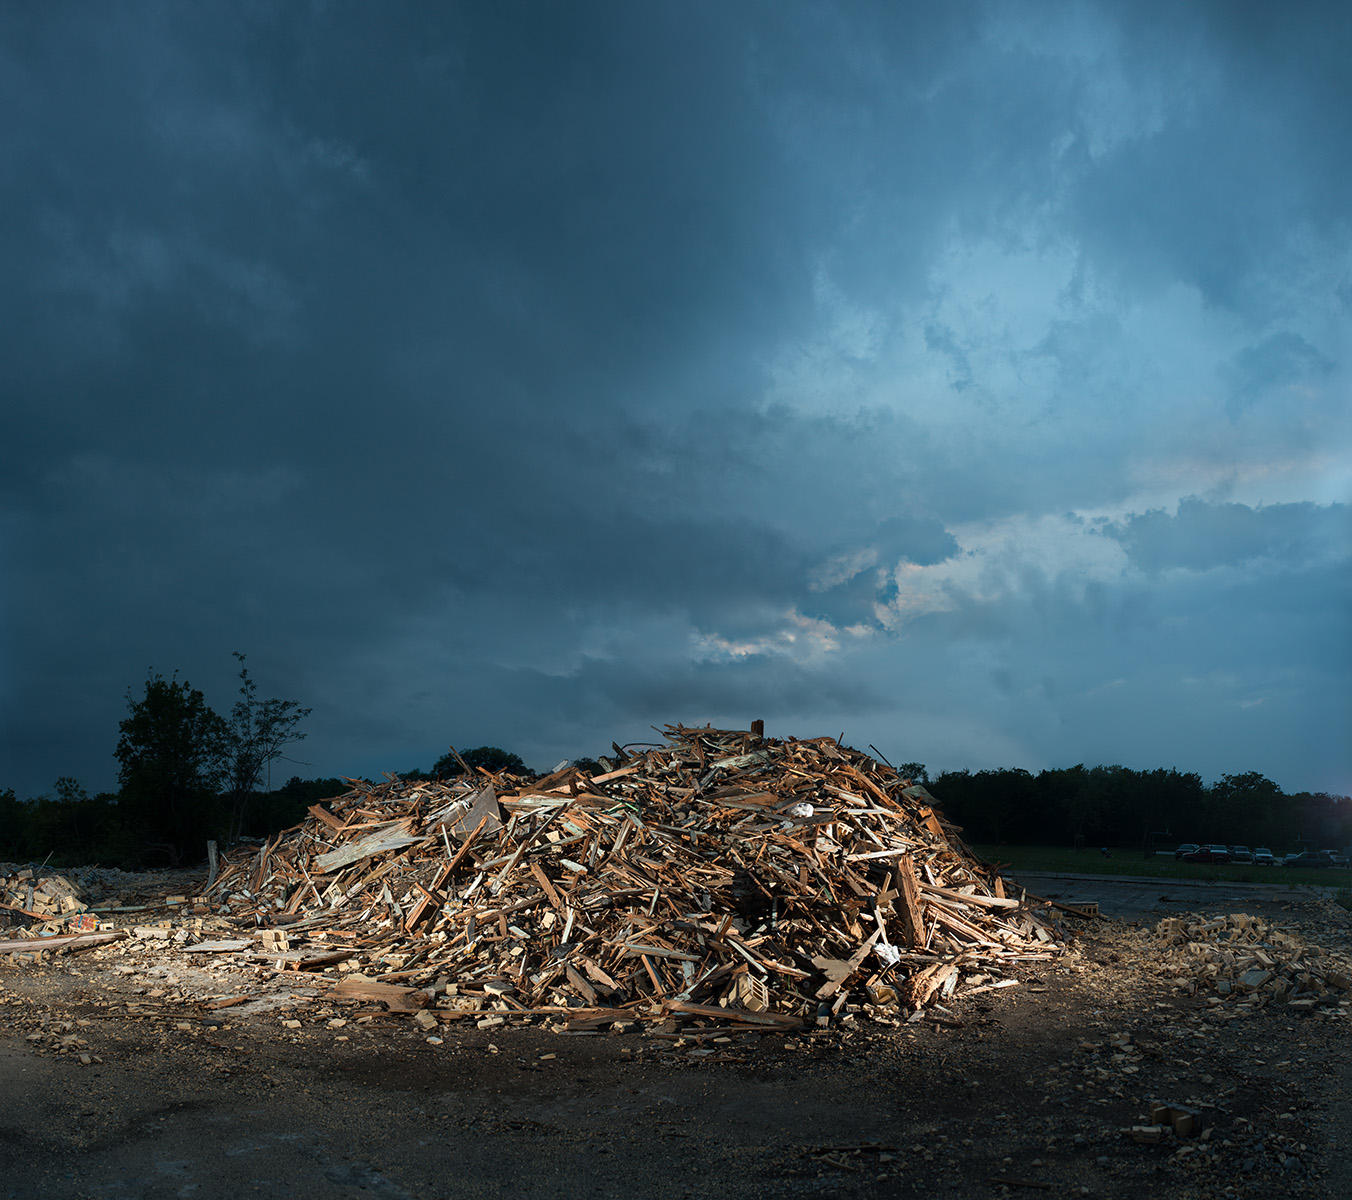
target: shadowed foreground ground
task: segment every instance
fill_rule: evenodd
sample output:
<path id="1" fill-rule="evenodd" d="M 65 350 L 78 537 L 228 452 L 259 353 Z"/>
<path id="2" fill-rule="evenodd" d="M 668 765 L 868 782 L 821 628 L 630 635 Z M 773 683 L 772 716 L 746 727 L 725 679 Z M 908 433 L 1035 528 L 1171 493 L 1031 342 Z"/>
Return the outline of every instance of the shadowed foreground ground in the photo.
<path id="1" fill-rule="evenodd" d="M 287 1028 L 277 1013 L 242 1019 L 175 1010 L 109 1017 L 107 1002 L 126 983 L 86 956 L 42 967 L 0 966 L 0 1195 L 7 1197 L 219 1197 L 277 1193 L 305 1197 L 802 1196 L 967 1197 L 1005 1194 L 1114 1197 L 1352 1196 L 1347 1160 L 1349 1056 L 1346 1020 L 1271 1010 L 1235 1020 L 1178 994 L 1157 974 L 1141 934 L 1125 921 L 1082 926 L 1074 957 L 1029 973 L 1020 986 L 971 998 L 955 1009 L 962 1027 L 924 1023 L 862 1035 L 675 1043 L 631 1034 L 569 1037 L 535 1030 L 445 1030 L 439 1046 L 401 1017 Z M 1205 1140 L 1138 1146 L 1121 1131 L 1144 1120 L 1155 1098 L 1201 1106 L 1210 1131 Z M 1329 908 L 1265 902 L 1250 908 L 1287 923 L 1313 922 L 1329 938 Z M 57 1050 L 61 1038 L 78 1038 L 91 1063 Z"/>

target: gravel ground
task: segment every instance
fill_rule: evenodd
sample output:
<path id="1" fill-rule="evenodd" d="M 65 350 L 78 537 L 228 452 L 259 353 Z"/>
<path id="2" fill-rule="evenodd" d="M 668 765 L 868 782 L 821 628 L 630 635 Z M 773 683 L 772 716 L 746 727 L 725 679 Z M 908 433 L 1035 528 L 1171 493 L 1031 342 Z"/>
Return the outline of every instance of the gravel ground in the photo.
<path id="1" fill-rule="evenodd" d="M 118 945 L 43 964 L 0 964 L 0 1197 L 234 1197 L 251 1194 L 339 1197 L 770 1196 L 970 1197 L 1038 1194 L 1105 1197 L 1348 1197 L 1351 1193 L 1348 1020 L 1319 1012 L 1297 1016 L 1276 1005 L 1247 1015 L 1179 993 L 1139 925 L 1115 919 L 1074 924 L 1074 954 L 1025 973 L 1019 986 L 958 1001 L 941 1023 L 699 1042 L 639 1034 L 564 1035 L 534 1029 L 441 1027 L 432 1040 L 405 1015 L 357 1013 L 293 993 L 265 971 L 231 981 L 218 971 L 163 963 L 164 944 Z M 1259 899 L 1244 908 L 1332 948 L 1352 945 L 1346 912 L 1316 898 Z M 1187 1104 L 1203 1113 L 1203 1136 L 1137 1145 L 1124 1130 L 1147 1121 L 1152 1100 Z M 276 997 L 277 1008 L 206 1010 L 201 997 L 232 982 Z M 1234 912 L 1233 904 L 1210 907 L 1190 890 L 1189 911 Z M 1066 898 L 1093 899 L 1092 887 L 1076 880 Z"/>

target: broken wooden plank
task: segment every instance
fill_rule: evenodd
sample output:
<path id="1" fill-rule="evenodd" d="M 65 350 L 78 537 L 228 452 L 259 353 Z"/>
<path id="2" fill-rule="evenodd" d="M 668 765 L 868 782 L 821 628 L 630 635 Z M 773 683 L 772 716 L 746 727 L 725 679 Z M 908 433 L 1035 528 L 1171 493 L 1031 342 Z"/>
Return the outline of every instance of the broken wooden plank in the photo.
<path id="1" fill-rule="evenodd" d="M 391 1011 L 411 1011 L 428 1006 L 429 999 L 424 991 L 409 987 L 386 983 L 362 976 L 349 975 L 338 982 L 328 994 L 336 999 L 369 1000 L 385 1003 Z"/>
<path id="2" fill-rule="evenodd" d="M 10 939 L 0 940 L 0 953 L 9 953 L 27 951 L 46 951 L 57 950 L 65 952 L 90 948 L 129 936 L 127 930 L 118 930 L 90 933 L 86 932 L 63 935 L 42 936 L 25 939 Z"/>
<path id="3" fill-rule="evenodd" d="M 351 844 L 317 856 L 315 862 L 319 872 L 327 874 L 370 857 L 409 846 L 420 840 L 418 836 L 408 834 L 404 822 L 394 822 L 394 828 L 379 829 Z"/>
<path id="4" fill-rule="evenodd" d="M 898 859 L 895 869 L 897 896 L 893 903 L 900 921 L 901 934 L 905 944 L 913 948 L 922 948 L 926 942 L 926 933 L 922 917 L 919 894 L 919 887 L 914 868 L 914 857 L 909 853 Z"/>

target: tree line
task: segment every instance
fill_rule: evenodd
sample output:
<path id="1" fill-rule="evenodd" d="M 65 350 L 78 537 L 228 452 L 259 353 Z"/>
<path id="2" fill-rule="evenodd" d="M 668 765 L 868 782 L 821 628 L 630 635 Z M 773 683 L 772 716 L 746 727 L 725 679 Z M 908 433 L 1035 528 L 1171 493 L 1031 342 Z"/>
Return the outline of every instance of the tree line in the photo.
<path id="1" fill-rule="evenodd" d="M 242 837 L 264 837 L 302 821 L 309 806 L 348 790 L 346 779 L 290 777 L 280 788 L 266 787 L 274 763 L 307 734 L 299 727 L 312 711 L 293 700 L 261 699 L 241 653 L 237 652 L 239 696 L 227 714 L 217 714 L 187 681 L 150 672 L 141 695 L 129 694 L 114 753 L 119 765 L 117 792 L 89 795 L 74 777 L 58 778 L 50 795 L 19 799 L 12 788 L 0 790 L 0 861 L 49 861 L 59 866 L 93 863 L 130 868 L 200 862 L 208 839 L 228 844 Z M 1033 773 L 1020 769 L 946 771 L 931 781 L 924 763 L 900 763 L 899 772 L 929 786 L 947 817 L 961 826 L 968 843 L 1091 845 L 1144 848 L 1185 841 L 1269 846 L 1279 851 L 1299 847 L 1340 847 L 1352 844 L 1352 799 L 1323 793 L 1288 793 L 1257 772 L 1225 776 L 1208 786 L 1196 773 L 1081 764 Z M 480 771 L 533 774 L 519 756 L 494 745 L 444 753 L 427 772 L 417 767 L 400 773 L 406 779 L 436 779 Z M 597 773 L 605 768 L 596 759 L 578 759 L 576 763 Z"/>
<path id="2" fill-rule="evenodd" d="M 947 817 L 963 827 L 966 841 L 987 844 L 1040 844 L 1151 848 L 1186 842 L 1266 846 L 1279 852 L 1299 847 L 1338 848 L 1352 844 L 1352 798 L 1321 792 L 1285 793 L 1278 784 L 1257 772 L 1225 775 L 1208 786 L 1199 775 L 1174 769 L 1134 770 L 1125 766 L 1077 766 L 1032 772 L 1020 769 L 944 772 L 933 780 L 931 789 Z"/>

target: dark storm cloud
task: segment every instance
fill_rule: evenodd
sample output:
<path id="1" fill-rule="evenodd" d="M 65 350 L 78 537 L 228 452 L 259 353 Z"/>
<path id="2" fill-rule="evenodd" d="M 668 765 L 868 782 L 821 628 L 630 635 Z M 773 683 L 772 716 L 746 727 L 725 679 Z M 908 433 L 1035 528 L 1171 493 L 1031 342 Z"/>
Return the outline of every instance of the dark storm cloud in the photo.
<path id="1" fill-rule="evenodd" d="M 1155 611 L 1150 590 L 1075 587 L 1040 541 L 978 586 L 959 572 L 1004 523 L 1072 510 L 1117 512 L 1109 538 L 1142 567 L 1239 562 L 1314 570 L 1328 507 L 1185 504 L 1174 518 L 1142 510 L 1141 478 L 1167 480 L 1149 508 L 1239 477 L 1268 455 L 1296 464 L 1345 444 L 1346 273 L 1337 269 L 1348 180 L 1347 16 L 1335 7 L 1272 15 L 1246 5 L 1130 7 L 811 5 L 145 5 L 122 7 L 12 6 L 0 14 L 0 244 L 10 284 L 0 295 L 0 573 L 0 781 L 35 791 L 63 772 L 106 787 L 123 695 L 150 667 L 182 671 L 228 705 L 233 648 L 247 651 L 263 688 L 315 707 L 307 753 L 317 772 L 427 763 L 447 742 L 509 742 L 532 758 L 605 745 L 597 730 L 670 719 L 880 716 L 912 662 L 922 661 L 955 730 L 1003 747 L 995 709 L 984 732 L 957 720 L 1023 667 L 953 666 L 975 647 L 1029 634 L 1033 612 L 1061 614 L 1034 640 L 1040 659 L 1117 665 L 1117 652 L 1072 631 Z M 906 608 L 903 581 L 952 570 L 934 589 L 948 615 Z M 880 632 L 889 610 L 926 615 Z M 1336 577 L 1307 576 L 1323 604 Z"/>
<path id="2" fill-rule="evenodd" d="M 1198 570 L 1244 563 L 1257 558 L 1271 559 L 1285 567 L 1333 557 L 1345 563 L 1352 558 L 1352 511 L 1344 504 L 1321 506 L 1309 503 L 1276 504 L 1256 508 L 1236 503 L 1213 504 L 1191 496 L 1181 501 L 1175 515 L 1157 509 L 1105 526 L 1103 532 L 1123 545 L 1133 563 L 1151 572 L 1178 566 Z"/>
<path id="3" fill-rule="evenodd" d="M 1086 156 L 1070 207 L 1090 245 L 1103 250 L 1123 273 L 1162 287 L 1177 279 L 1199 288 L 1208 299 L 1251 316 L 1271 315 L 1286 289 L 1271 287 L 1276 248 L 1307 231 L 1335 232 L 1346 224 L 1345 196 L 1352 172 L 1348 156 L 1329 152 L 1352 137 L 1352 82 L 1338 64 L 1352 39 L 1352 24 L 1345 6 L 1312 4 L 1283 15 L 1263 4 L 1137 5 L 1130 20 L 1109 24 L 1135 92 L 1120 97 L 1145 109 L 1143 128 L 1122 127 L 1120 136 L 1094 154 L 1087 140 L 1080 143 Z"/>
<path id="4" fill-rule="evenodd" d="M 781 168 L 755 134 L 734 65 L 738 42 L 676 20 L 529 8 L 459 19 L 390 22 L 374 47 L 359 11 L 315 21 L 298 8 L 239 22 L 222 9 L 160 9 L 143 44 L 132 13 L 74 14 L 28 32 L 24 75 L 49 106 L 46 136 L 21 145 L 26 222 L 8 224 L 20 272 L 44 303 L 15 297 L 13 309 L 49 341 L 69 318 L 90 334 L 69 348 L 117 377 L 123 406 L 64 404 L 86 419 L 75 435 L 207 444 L 215 455 L 242 450 L 279 415 L 282 438 L 294 437 L 325 405 L 380 400 L 413 418 L 425 407 L 509 406 L 517 417 L 548 421 L 564 402 L 589 413 L 622 400 L 640 366 L 681 394 L 705 367 L 679 348 L 717 336 L 735 312 L 740 333 L 758 308 L 779 319 L 800 265 L 776 246 L 794 241 L 794 215 L 769 203 Z M 174 420 L 185 405 L 227 409 L 207 439 Z M 52 401 L 67 354 L 39 361 Z"/>
<path id="5" fill-rule="evenodd" d="M 1281 394 L 1291 388 L 1322 380 L 1330 375 L 1336 364 L 1298 334 L 1288 331 L 1272 334 L 1256 344 L 1247 346 L 1236 355 L 1231 370 L 1233 392 L 1227 406 L 1232 419 L 1267 396 Z"/>
<path id="6" fill-rule="evenodd" d="M 911 515 L 890 517 L 881 522 L 877 531 L 877 543 L 880 555 L 885 562 L 907 561 L 920 566 L 934 565 L 951 557 L 959 551 L 958 543 L 950 532 L 937 519 Z"/>

